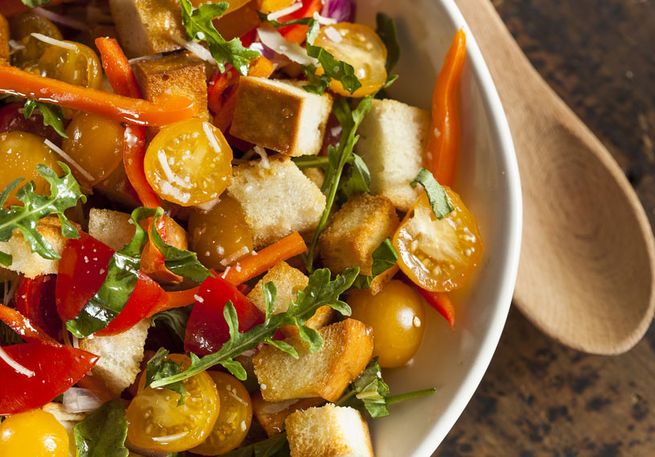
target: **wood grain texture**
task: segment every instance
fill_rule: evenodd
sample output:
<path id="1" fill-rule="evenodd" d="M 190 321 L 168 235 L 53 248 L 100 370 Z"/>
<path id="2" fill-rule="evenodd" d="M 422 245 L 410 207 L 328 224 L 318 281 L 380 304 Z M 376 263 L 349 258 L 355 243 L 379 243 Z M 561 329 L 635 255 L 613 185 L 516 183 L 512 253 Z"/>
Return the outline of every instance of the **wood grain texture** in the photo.
<path id="1" fill-rule="evenodd" d="M 644 340 L 628 353 L 615 357 L 588 356 L 568 349 L 544 336 L 514 309 L 496 355 L 478 391 L 451 433 L 435 455 L 441 457 L 532 456 L 655 457 L 655 328 L 651 326 Z M 551 86 L 574 110 L 609 149 L 637 191 L 651 221 L 655 222 L 655 77 L 655 3 L 651 1 L 623 0 L 578 0 L 574 2 L 553 2 L 549 0 L 504 0 L 494 2 L 505 22 L 531 61 Z"/>

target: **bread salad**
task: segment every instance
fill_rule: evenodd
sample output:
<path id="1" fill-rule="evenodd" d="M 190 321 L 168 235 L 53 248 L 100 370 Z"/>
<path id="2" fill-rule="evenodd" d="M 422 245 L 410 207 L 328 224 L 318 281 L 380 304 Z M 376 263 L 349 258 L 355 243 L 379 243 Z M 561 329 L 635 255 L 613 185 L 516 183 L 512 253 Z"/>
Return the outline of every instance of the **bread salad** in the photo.
<path id="1" fill-rule="evenodd" d="M 0 273 L 4 296 L 0 309 L 0 457 L 252 456 L 363 457 L 374 456 L 368 422 L 393 412 L 394 404 L 434 394 L 433 385 L 414 392 L 391 392 L 383 374 L 411 363 L 419 348 L 429 313 L 439 312 L 452 328 L 456 314 L 449 293 L 468 284 L 481 261 L 482 243 L 475 218 L 452 188 L 460 145 L 459 86 L 466 55 L 466 36 L 460 29 L 450 43 L 435 43 L 435 54 L 449 48 L 432 94 L 431 112 L 390 99 L 400 55 L 394 20 L 380 11 L 374 26 L 356 23 L 354 0 L 3 0 L 0 5 Z"/>

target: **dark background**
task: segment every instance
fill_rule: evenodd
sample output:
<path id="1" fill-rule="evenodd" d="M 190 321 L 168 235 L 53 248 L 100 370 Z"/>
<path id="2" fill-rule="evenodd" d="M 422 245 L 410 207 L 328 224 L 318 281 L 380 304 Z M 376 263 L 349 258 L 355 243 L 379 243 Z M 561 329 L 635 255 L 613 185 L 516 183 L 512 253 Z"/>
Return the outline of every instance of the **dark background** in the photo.
<path id="1" fill-rule="evenodd" d="M 499 346 L 488 372 L 466 410 L 434 457 L 473 456 L 477 457 L 596 456 L 655 457 L 655 325 L 651 327 L 645 339 L 629 353 L 615 357 L 588 356 L 568 349 L 542 335 L 516 310 L 512 310 Z M 512 33 L 533 64 L 546 80 L 608 147 L 636 189 L 652 223 L 655 217 L 655 0 L 494 0 L 495 5 Z"/>

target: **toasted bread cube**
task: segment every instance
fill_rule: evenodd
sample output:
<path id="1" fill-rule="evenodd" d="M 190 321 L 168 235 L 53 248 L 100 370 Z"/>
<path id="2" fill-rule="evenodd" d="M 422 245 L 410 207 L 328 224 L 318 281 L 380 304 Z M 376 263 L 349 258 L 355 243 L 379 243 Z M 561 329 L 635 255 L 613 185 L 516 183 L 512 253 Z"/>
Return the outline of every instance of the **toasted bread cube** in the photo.
<path id="1" fill-rule="evenodd" d="M 9 24 L 7 20 L 4 16 L 0 15 L 0 65 L 6 65 L 9 63 L 10 55 L 9 41 L 10 37 L 10 33 Z"/>
<path id="2" fill-rule="evenodd" d="M 290 266 L 289 264 L 283 261 L 279 263 L 269 270 L 257 283 L 247 296 L 263 314 L 266 312 L 266 305 L 263 292 L 263 285 L 270 282 L 276 286 L 276 295 L 275 306 L 273 310 L 273 314 L 286 312 L 290 303 L 296 298 L 298 292 L 305 289 L 309 281 L 306 275 L 299 270 Z M 309 327 L 317 330 L 323 327 L 329 323 L 333 316 L 333 310 L 328 306 L 322 306 L 316 312 L 305 324 Z M 284 334 L 288 336 L 295 336 L 297 333 L 297 327 L 293 326 L 286 326 L 281 329 Z"/>
<path id="3" fill-rule="evenodd" d="M 80 340 L 79 344 L 80 348 L 99 356 L 99 360 L 92 370 L 92 374 L 100 379 L 114 396 L 119 396 L 122 391 L 134 382 L 140 370 L 140 365 L 144 356 L 144 347 L 150 325 L 150 319 L 144 319 L 132 328 L 122 333 L 110 336 L 94 336 Z"/>
<path id="4" fill-rule="evenodd" d="M 244 164 L 234 168 L 234 175 L 228 191 L 241 205 L 247 223 L 253 231 L 255 249 L 268 245 L 295 231 L 305 231 L 314 229 L 318 223 L 326 203 L 324 194 L 302 172 L 290 159 L 283 158 Z"/>
<path id="5" fill-rule="evenodd" d="M 374 457 L 368 426 L 361 414 L 358 410 L 350 407 L 339 407 L 332 404 L 327 404 L 321 407 L 315 407 L 304 410 L 297 411 L 287 417 L 285 422 L 291 457 Z"/>
<path id="6" fill-rule="evenodd" d="M 180 43 L 186 42 L 187 38 L 182 23 L 179 2 L 175 0 L 109 0 L 109 5 L 122 46 L 128 57 L 136 57 L 172 51 L 180 49 Z"/>
<path id="7" fill-rule="evenodd" d="M 32 252 L 30 247 L 18 230 L 14 232 L 8 241 L 0 242 L 0 251 L 12 256 L 12 264 L 5 267 L 6 269 L 23 274 L 28 278 L 35 278 L 36 276 L 48 274 L 58 274 L 58 269 L 59 261 L 46 259 L 42 257 L 37 253 Z M 39 221 L 37 227 L 38 232 L 48 241 L 56 253 L 61 254 L 67 241 L 61 233 L 61 226 L 56 216 L 49 216 Z"/>
<path id="8" fill-rule="evenodd" d="M 328 95 L 320 95 L 309 93 L 298 86 L 288 82 L 255 77 L 242 77 L 237 90 L 235 110 L 230 132 L 233 136 L 251 143 L 279 152 L 288 156 L 317 155 L 321 150 L 325 128 L 332 106 L 332 98 Z"/>
<path id="9" fill-rule="evenodd" d="M 358 266 L 363 275 L 372 275 L 373 253 L 385 239 L 392 237 L 399 224 L 399 220 L 394 206 L 387 197 L 362 194 L 347 201 L 332 218 L 328 226 L 319 239 L 320 255 L 324 265 L 334 272 L 343 272 L 347 267 Z"/>
<path id="10" fill-rule="evenodd" d="M 274 402 L 302 398 L 312 398 L 319 397 L 332 402 L 336 401 L 351 382 L 359 376 L 371 359 L 373 348 L 373 334 L 362 322 L 352 319 L 348 319 L 325 327 L 319 331 L 324 340 L 320 349 L 311 353 L 305 343 L 296 336 L 285 340 L 299 352 L 299 359 L 270 346 L 265 346 L 253 358 L 254 367 L 264 400 Z"/>
<path id="11" fill-rule="evenodd" d="M 132 240 L 135 232 L 135 227 L 130 221 L 130 215 L 126 213 L 111 210 L 92 208 L 89 213 L 88 233 L 94 238 L 100 241 L 115 250 L 120 250 Z"/>
<path id="12" fill-rule="evenodd" d="M 259 391 L 251 397 L 252 401 L 253 412 L 258 421 L 269 437 L 281 433 L 284 429 L 284 423 L 286 418 L 292 413 L 298 410 L 323 405 L 326 401 L 320 398 L 308 399 L 292 400 L 280 402 L 268 402 L 263 399 Z"/>
<path id="13" fill-rule="evenodd" d="M 144 98 L 157 104 L 171 94 L 182 95 L 190 98 L 194 101 L 197 108 L 198 117 L 205 118 L 209 116 L 207 105 L 207 89 L 205 63 L 187 52 L 179 52 L 157 59 L 136 62 L 133 66 L 136 78 L 142 90 Z"/>
<path id="14" fill-rule="evenodd" d="M 421 168 L 430 130 L 430 116 L 428 112 L 393 100 L 373 100 L 372 108 L 363 121 L 358 131 L 360 138 L 355 150 L 363 159 L 368 166 L 371 176 L 371 192 L 387 196 L 398 209 L 405 212 L 409 210 L 418 196 L 417 190 L 411 187 L 410 183 L 417 175 Z"/>

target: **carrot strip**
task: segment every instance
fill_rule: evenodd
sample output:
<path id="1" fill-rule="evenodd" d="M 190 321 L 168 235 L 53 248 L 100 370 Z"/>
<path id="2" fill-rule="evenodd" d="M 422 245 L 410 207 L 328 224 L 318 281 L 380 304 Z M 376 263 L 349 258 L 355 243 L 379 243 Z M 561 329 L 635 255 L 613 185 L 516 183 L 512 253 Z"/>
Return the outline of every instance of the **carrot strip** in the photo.
<path id="1" fill-rule="evenodd" d="M 100 37 L 95 39 L 95 44 L 100 53 L 103 68 L 112 87 L 117 94 L 134 98 L 143 98 L 136 79 L 128 60 L 116 39 L 105 37 Z"/>
<path id="2" fill-rule="evenodd" d="M 239 285 L 267 271 L 279 262 L 283 261 L 307 251 L 307 247 L 303 239 L 297 231 L 270 245 L 255 254 L 249 255 L 237 261 L 237 263 L 231 266 L 222 274 L 222 278 L 235 285 Z M 191 289 L 180 291 L 167 292 L 168 298 L 168 302 L 155 312 L 186 306 L 195 302 L 195 297 L 198 293 L 199 288 L 196 287 Z"/>
<path id="3" fill-rule="evenodd" d="M 53 346 L 61 346 L 61 344 L 48 335 L 46 332 L 34 324 L 26 317 L 16 310 L 0 303 L 0 321 L 4 322 L 9 327 L 28 342 L 34 342 L 41 343 Z"/>
<path id="4" fill-rule="evenodd" d="M 0 66 L 0 93 L 15 95 L 65 107 L 93 113 L 131 124 L 146 126 L 162 126 L 174 122 L 191 118 L 197 114 L 197 108 L 192 101 L 186 97 L 172 94 L 164 103 L 155 104 L 148 101 L 123 96 L 70 84 L 50 78 L 46 78 L 9 66 Z"/>
<path id="5" fill-rule="evenodd" d="M 433 133 L 430 137 L 426 157 L 426 167 L 432 172 L 439 183 L 450 186 L 453 181 L 459 152 L 460 140 L 460 121 L 459 90 L 462 72 L 466 57 L 466 34 L 461 28 L 455 35 L 440 72 L 433 92 L 432 103 L 432 111 Z"/>

